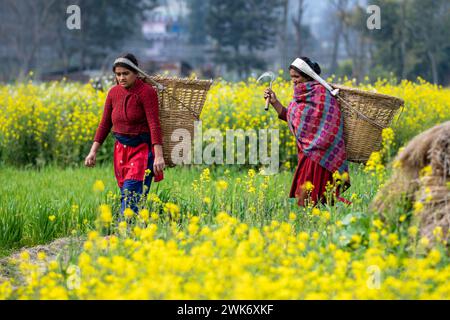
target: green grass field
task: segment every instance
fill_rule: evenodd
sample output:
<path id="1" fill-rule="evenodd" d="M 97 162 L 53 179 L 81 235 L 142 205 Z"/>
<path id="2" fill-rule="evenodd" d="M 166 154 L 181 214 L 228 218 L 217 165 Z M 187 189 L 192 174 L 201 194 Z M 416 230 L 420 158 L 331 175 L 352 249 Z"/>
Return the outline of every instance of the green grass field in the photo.
<path id="1" fill-rule="evenodd" d="M 118 212 L 119 200 L 119 189 L 114 178 L 112 166 L 105 165 L 94 168 L 78 168 L 62 169 L 54 167 L 47 167 L 38 171 L 33 169 L 23 170 L 10 167 L 0 169 L 0 178 L 2 182 L 0 189 L 0 255 L 4 256 L 12 251 L 21 247 L 47 243 L 53 239 L 70 235 L 74 231 L 84 233 L 94 227 L 99 205 L 103 203 L 110 203 Z M 198 167 L 184 168 L 178 167 L 165 170 L 165 180 L 159 183 L 153 183 L 150 192 L 156 194 L 164 202 L 171 202 L 180 206 L 182 212 L 189 212 L 193 215 L 207 215 L 213 217 L 221 210 L 227 211 L 241 220 L 255 226 L 260 226 L 273 219 L 286 219 L 290 211 L 296 212 L 302 210 L 296 206 L 293 199 L 287 199 L 291 183 L 293 171 L 282 171 L 278 174 L 267 178 L 268 188 L 263 189 L 264 177 L 257 174 L 254 181 L 255 193 L 249 193 L 246 184 L 248 180 L 248 170 L 230 166 L 227 173 L 225 167 L 215 167 L 211 172 L 211 181 L 203 183 L 201 192 L 194 192 L 192 184 L 200 179 L 202 168 Z M 341 204 L 331 209 L 337 219 L 352 211 L 364 212 L 375 191 L 374 186 L 367 185 L 368 176 L 353 166 L 351 173 L 352 187 L 344 194 L 348 199 L 354 192 L 360 200 L 348 209 Z M 93 186 L 96 180 L 103 180 L 105 187 L 104 192 L 93 192 Z M 223 191 L 215 187 L 216 180 L 226 181 L 229 186 Z M 263 190 L 263 195 L 258 195 L 258 190 Z M 54 221 L 48 218 L 55 215 Z"/>

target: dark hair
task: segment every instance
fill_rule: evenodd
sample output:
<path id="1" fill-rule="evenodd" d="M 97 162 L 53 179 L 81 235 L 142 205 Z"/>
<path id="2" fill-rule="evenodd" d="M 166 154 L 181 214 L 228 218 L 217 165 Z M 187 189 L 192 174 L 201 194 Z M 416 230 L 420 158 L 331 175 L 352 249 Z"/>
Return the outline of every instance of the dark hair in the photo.
<path id="1" fill-rule="evenodd" d="M 320 75 L 321 71 L 321 69 L 318 63 L 313 61 L 307 57 L 300 57 L 300 59 L 302 59 L 304 61 L 313 69 L 316 74 Z M 306 78 L 308 81 L 312 81 L 313 79 L 309 76 L 305 74 L 305 73 L 301 71 L 296 67 L 291 65 L 288 69 L 292 69 L 299 73 L 302 77 Z"/>
<path id="2" fill-rule="evenodd" d="M 137 74 L 139 72 L 127 64 L 118 62 L 120 63 L 115 63 L 112 69 L 114 73 L 116 67 L 122 67 L 127 69 Z M 118 57 L 119 58 L 125 58 L 129 60 L 137 66 L 139 66 L 138 63 L 137 59 L 134 55 L 130 53 L 126 53 Z"/>

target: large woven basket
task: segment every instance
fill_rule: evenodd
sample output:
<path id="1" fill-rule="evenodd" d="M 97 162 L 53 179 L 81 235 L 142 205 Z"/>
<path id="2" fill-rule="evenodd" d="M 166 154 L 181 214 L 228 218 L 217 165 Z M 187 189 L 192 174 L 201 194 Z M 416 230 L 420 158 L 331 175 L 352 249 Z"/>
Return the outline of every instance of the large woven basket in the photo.
<path id="1" fill-rule="evenodd" d="M 159 76 L 151 76 L 149 80 L 146 76 L 143 80 L 153 86 L 158 93 L 159 108 L 159 112 L 163 138 L 163 149 L 165 165 L 171 167 L 176 165 L 172 159 L 172 152 L 174 148 L 181 141 L 172 141 L 172 135 L 176 129 L 184 129 L 188 131 L 190 135 L 191 141 L 194 141 L 194 122 L 199 120 L 201 112 L 205 102 L 207 93 L 214 81 L 211 80 L 184 79 Z M 151 80 L 155 81 L 164 86 L 164 90 L 159 90 Z M 181 150 L 180 157 L 184 156 Z"/>
<path id="2" fill-rule="evenodd" d="M 338 85 L 332 84 L 332 87 L 339 89 L 338 99 L 344 119 L 344 137 L 346 145 L 347 159 L 349 161 L 360 163 L 365 163 L 369 158 L 372 152 L 380 150 L 382 142 L 382 130 L 390 126 L 394 116 L 400 107 L 404 105 L 404 100 L 391 96 Z"/>

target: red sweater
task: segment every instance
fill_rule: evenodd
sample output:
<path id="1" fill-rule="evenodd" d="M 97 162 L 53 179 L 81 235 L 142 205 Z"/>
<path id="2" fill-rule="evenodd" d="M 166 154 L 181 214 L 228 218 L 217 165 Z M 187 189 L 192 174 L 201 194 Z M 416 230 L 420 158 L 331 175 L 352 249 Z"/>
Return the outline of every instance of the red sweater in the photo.
<path id="1" fill-rule="evenodd" d="M 102 144 L 111 130 L 115 133 L 130 135 L 137 135 L 143 133 L 150 133 L 151 141 L 152 145 L 158 144 L 162 145 L 162 140 L 157 93 L 154 88 L 137 78 L 134 85 L 127 89 L 119 85 L 112 87 L 108 93 L 105 104 L 102 119 L 97 129 L 94 141 L 98 142 Z"/>

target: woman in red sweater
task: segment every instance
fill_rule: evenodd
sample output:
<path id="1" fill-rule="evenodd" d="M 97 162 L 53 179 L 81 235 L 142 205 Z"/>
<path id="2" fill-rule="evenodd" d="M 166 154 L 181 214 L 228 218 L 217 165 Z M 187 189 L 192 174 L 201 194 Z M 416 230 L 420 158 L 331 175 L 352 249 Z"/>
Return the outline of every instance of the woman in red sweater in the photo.
<path id="1" fill-rule="evenodd" d="M 121 193 L 121 212 L 130 207 L 133 211 L 138 212 L 137 204 L 141 197 L 147 195 L 153 177 L 156 183 L 163 179 L 163 172 L 165 165 L 163 156 L 161 128 L 160 124 L 157 93 L 154 88 L 138 78 L 138 62 L 134 55 L 127 54 L 118 58 L 113 66 L 117 84 L 109 90 L 105 103 L 103 115 L 95 135 L 94 142 L 88 155 L 85 160 L 85 165 L 89 167 L 95 166 L 97 152 L 111 130 L 116 138 L 114 149 L 114 171 Z"/>
<path id="2" fill-rule="evenodd" d="M 327 184 L 338 184 L 338 179 L 340 186 L 335 195 L 337 200 L 346 203 L 351 203 L 347 200 L 340 197 L 339 193 L 345 191 L 350 185 L 343 132 L 343 121 L 337 100 L 318 82 L 314 80 L 300 70 L 301 59 L 307 63 L 317 74 L 321 73 L 320 66 L 306 57 L 296 59 L 290 66 L 289 71 L 294 87 L 293 98 L 287 109 L 280 103 L 272 89 L 266 89 L 264 95 L 265 99 L 269 98 L 271 104 L 277 112 L 280 119 L 287 122 L 291 131 L 296 138 L 298 154 L 298 162 L 290 192 L 290 198 L 298 198 L 298 206 L 304 206 L 308 204 L 306 200 L 316 203 L 320 202 L 325 203 Z"/>

